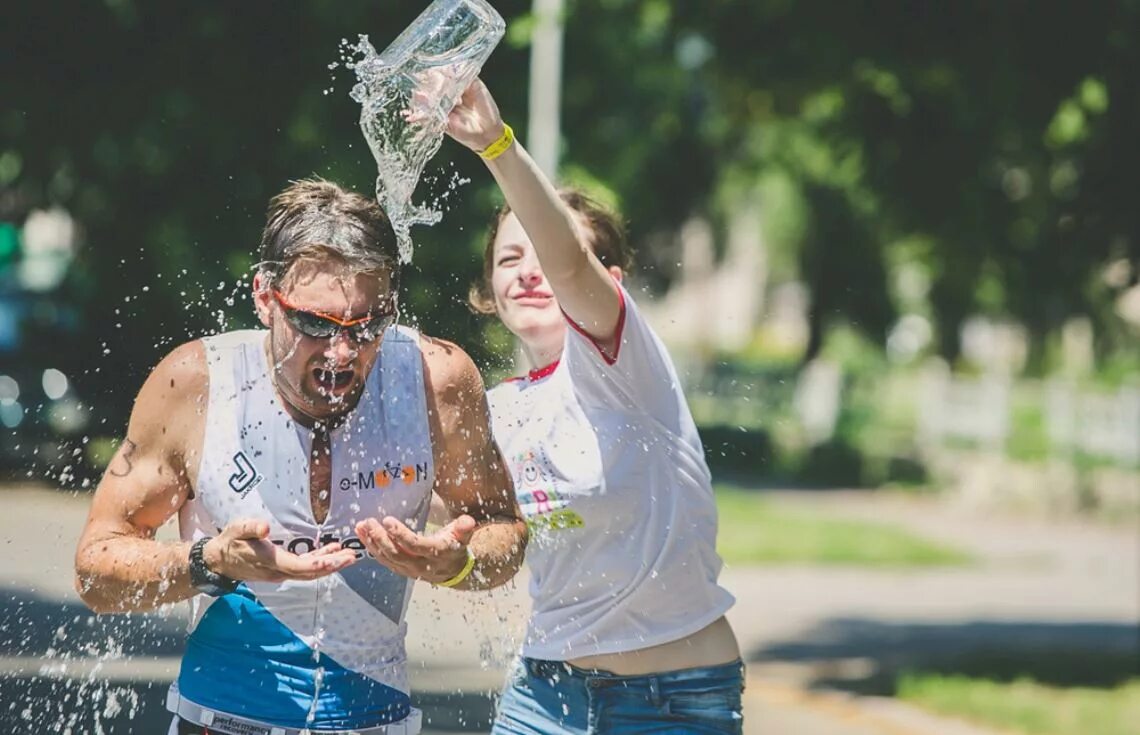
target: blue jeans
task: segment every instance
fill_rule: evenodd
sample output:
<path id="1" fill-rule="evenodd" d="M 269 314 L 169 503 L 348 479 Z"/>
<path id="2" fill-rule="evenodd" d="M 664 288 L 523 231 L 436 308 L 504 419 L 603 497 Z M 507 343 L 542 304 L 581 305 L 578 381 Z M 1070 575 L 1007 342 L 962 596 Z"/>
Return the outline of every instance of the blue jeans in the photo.
<path id="1" fill-rule="evenodd" d="M 742 731 L 743 664 L 739 661 L 722 665 L 635 676 L 619 676 L 603 671 L 585 670 L 560 662 L 520 658 L 514 664 L 499 704 L 492 735 L 551 735 L 555 733 L 571 733 L 583 735 L 623 735 L 627 733 L 652 733 L 663 735 L 702 733 L 739 735 Z"/>

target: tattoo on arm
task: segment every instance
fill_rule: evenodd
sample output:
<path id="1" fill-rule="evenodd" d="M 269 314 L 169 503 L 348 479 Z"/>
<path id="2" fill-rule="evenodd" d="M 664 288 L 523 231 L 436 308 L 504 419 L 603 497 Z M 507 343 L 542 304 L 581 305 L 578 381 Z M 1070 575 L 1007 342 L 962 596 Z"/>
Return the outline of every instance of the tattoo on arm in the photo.
<path id="1" fill-rule="evenodd" d="M 126 477 L 133 469 L 133 464 L 131 458 L 136 450 L 138 445 L 128 438 L 125 437 L 123 447 L 113 458 L 111 466 L 108 467 L 108 473 L 116 477 Z"/>

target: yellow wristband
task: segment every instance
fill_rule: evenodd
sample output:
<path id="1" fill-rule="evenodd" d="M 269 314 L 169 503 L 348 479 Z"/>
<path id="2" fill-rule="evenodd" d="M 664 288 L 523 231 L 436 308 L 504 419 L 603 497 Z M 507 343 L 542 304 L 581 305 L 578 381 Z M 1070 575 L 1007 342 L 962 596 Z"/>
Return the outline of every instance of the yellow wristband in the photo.
<path id="1" fill-rule="evenodd" d="M 498 157 L 508 149 L 514 141 L 514 134 L 512 128 L 504 122 L 504 129 L 503 133 L 499 139 L 492 143 L 479 153 L 482 158 L 488 161 L 493 160 Z"/>
<path id="2" fill-rule="evenodd" d="M 443 582 L 436 583 L 436 586 L 449 588 L 457 585 L 470 575 L 475 565 L 475 557 L 469 548 L 466 548 L 467 560 L 463 568 L 453 577 Z"/>

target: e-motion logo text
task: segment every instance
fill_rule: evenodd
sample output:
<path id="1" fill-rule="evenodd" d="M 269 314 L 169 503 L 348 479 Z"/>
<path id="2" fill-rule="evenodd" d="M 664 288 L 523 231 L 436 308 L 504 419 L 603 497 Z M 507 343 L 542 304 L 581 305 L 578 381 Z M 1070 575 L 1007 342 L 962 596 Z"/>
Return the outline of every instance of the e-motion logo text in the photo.
<path id="1" fill-rule="evenodd" d="M 393 462 L 386 462 L 384 466 L 371 472 L 359 472 L 341 479 L 338 485 L 343 492 L 357 487 L 362 490 L 381 489 L 388 487 L 394 482 L 399 481 L 409 484 L 428 478 L 428 462 L 403 465 Z"/>

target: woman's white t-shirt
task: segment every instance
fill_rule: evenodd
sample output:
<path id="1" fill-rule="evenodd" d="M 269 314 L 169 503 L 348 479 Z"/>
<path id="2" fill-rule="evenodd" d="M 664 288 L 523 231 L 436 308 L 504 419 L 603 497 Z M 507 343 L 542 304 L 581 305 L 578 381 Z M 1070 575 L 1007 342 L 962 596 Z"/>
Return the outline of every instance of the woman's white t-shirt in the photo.
<path id="1" fill-rule="evenodd" d="M 521 651 L 527 657 L 554 660 L 630 651 L 681 639 L 717 620 L 733 605 L 734 597 L 716 582 L 722 563 L 715 550 L 717 519 L 710 477 L 698 434 L 668 353 L 620 284 L 621 304 L 616 354 L 607 355 L 571 322 L 561 362 L 494 387 L 488 394 L 496 439 L 511 470 L 518 499 L 531 533 L 527 554 L 533 610 Z"/>

